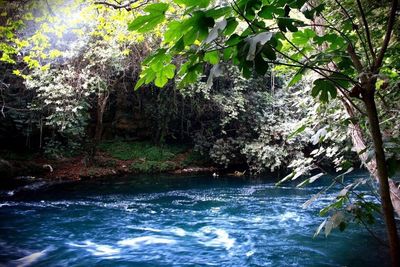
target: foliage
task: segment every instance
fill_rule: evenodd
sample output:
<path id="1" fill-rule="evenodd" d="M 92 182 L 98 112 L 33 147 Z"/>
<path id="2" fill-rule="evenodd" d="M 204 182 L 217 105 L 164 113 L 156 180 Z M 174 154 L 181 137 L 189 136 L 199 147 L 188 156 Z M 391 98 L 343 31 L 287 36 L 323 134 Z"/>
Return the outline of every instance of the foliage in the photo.
<path id="1" fill-rule="evenodd" d="M 307 144 L 307 136 L 298 137 L 292 140 L 287 140 L 287 136 L 292 132 L 298 118 L 305 113 L 301 108 L 290 108 L 298 100 L 291 97 L 291 93 L 280 88 L 280 78 L 271 76 L 270 72 L 268 76 L 262 76 L 255 74 L 249 79 L 244 79 L 236 68 L 227 66 L 225 75 L 216 79 L 211 87 L 207 81 L 200 81 L 190 87 L 181 89 L 182 95 L 194 99 L 199 111 L 205 113 L 212 112 L 215 116 L 208 123 L 204 123 L 203 128 L 195 132 L 193 139 L 197 150 L 209 154 L 213 161 L 225 167 L 243 162 L 247 162 L 253 174 L 264 172 L 269 169 L 272 171 L 283 168 L 290 160 L 303 155 L 302 151 Z M 205 121 L 199 113 L 197 120 Z"/>
<path id="2" fill-rule="evenodd" d="M 130 169 L 137 172 L 144 173 L 154 173 L 171 171 L 175 170 L 178 166 L 173 162 L 168 161 L 164 162 L 154 161 L 149 160 L 151 161 L 142 161 L 135 162 L 130 165 Z"/>
<path id="3" fill-rule="evenodd" d="M 171 160 L 178 154 L 183 153 L 187 148 L 183 146 L 177 145 L 169 145 L 164 147 L 160 147 L 156 146 L 150 142 L 144 141 L 129 142 L 121 141 L 111 141 L 107 142 L 100 143 L 100 149 L 109 154 L 116 159 L 127 160 L 139 159 L 158 162 L 166 161 Z"/>
<path id="4" fill-rule="evenodd" d="M 134 47 L 139 42 L 143 40 L 143 36 L 135 33 L 129 32 L 125 26 L 128 21 L 133 18 L 133 14 L 124 10 L 112 10 L 106 7 L 89 3 L 82 5 L 77 1 L 73 1 L 68 5 L 54 1 L 50 5 L 45 1 L 29 2 L 25 5 L 10 5 L 4 12 L 8 14 L 14 12 L 16 17 L 24 15 L 19 28 L 12 28 L 13 36 L 2 35 L 2 42 L 14 47 L 13 52 L 7 55 L 15 62 L 19 62 L 14 67 L 13 74 L 25 79 L 26 85 L 32 96 L 25 112 L 17 112 L 19 116 L 12 117 L 15 124 L 22 118 L 29 117 L 21 122 L 22 129 L 32 129 L 40 132 L 40 146 L 45 146 L 45 154 L 62 154 L 69 148 L 85 142 L 90 122 L 93 118 L 93 110 L 97 108 L 99 99 L 108 99 L 108 95 L 120 78 L 133 65 L 127 60 L 132 60 L 135 54 Z M 7 111 L 7 115 L 13 116 L 14 106 L 10 106 Z M 24 43 L 24 47 L 17 47 L 20 42 Z M 17 10 L 20 7 L 23 11 Z"/>
<path id="5" fill-rule="evenodd" d="M 161 87 L 175 77 L 170 73 L 157 77 L 150 70 L 162 64 L 170 64 L 173 57 L 185 54 L 185 62 L 180 65 L 176 74 L 180 79 L 180 86 L 184 87 L 197 81 L 208 63 L 214 65 L 209 75 L 209 80 L 222 75 L 219 65 L 222 60 L 238 66 L 244 77 L 250 78 L 253 70 L 262 75 L 266 73 L 272 64 L 277 64 L 297 68 L 298 70 L 289 84 L 297 83 L 309 69 L 319 76 L 314 79 L 311 95 L 328 104 L 340 96 L 341 106 L 340 111 L 346 110 L 350 117 L 342 120 L 349 130 L 351 124 L 365 130 L 363 123 L 368 119 L 369 131 L 373 141 L 375 158 L 378 170 L 377 177 L 383 189 L 381 193 L 390 242 L 393 265 L 399 264 L 400 260 L 398 249 L 399 244 L 391 205 L 386 162 L 375 98 L 378 76 L 382 75 L 386 79 L 385 70 L 389 67 L 384 58 L 390 44 L 390 38 L 396 23 L 397 1 L 393 0 L 390 9 L 385 3 L 367 4 L 372 13 L 365 14 L 361 0 L 354 4 L 349 2 L 326 5 L 319 5 L 303 0 L 287 1 L 244 1 L 238 0 L 229 5 L 213 6 L 208 2 L 203 6 L 198 6 L 193 2 L 186 2 L 186 10 L 181 17 L 169 21 L 163 40 L 164 46 L 143 62 L 144 67 L 137 87 L 155 81 L 156 85 Z M 297 160 L 291 165 L 298 169 L 283 180 L 294 179 L 311 170 L 310 164 L 314 158 L 324 153 L 330 157 L 334 157 L 339 169 L 344 167 L 344 158 L 340 157 L 339 146 L 327 147 L 322 146 L 312 152 L 312 157 L 306 159 L 307 165 L 303 165 L 304 161 Z M 327 126 L 321 127 L 313 136 L 313 144 L 336 136 L 332 128 L 340 129 L 334 123 L 328 122 Z M 230 138 L 228 143 L 217 142 L 222 154 L 214 154 L 218 157 L 225 160 L 224 154 L 235 151 L 236 140 Z M 371 31 L 368 25 L 368 19 L 377 18 L 377 11 L 390 13 L 387 26 L 383 23 L 379 25 L 372 19 L 374 27 Z M 336 218 L 342 218 L 337 212 L 324 226 L 327 232 L 334 227 L 342 227 Z M 336 113 L 326 109 L 326 116 L 317 113 L 322 120 L 336 116 L 341 116 L 343 112 Z M 364 115 L 358 124 L 351 120 L 355 120 L 354 109 Z M 303 132 L 307 127 L 301 125 L 295 133 Z M 362 108 L 358 106 L 359 102 L 353 102 L 361 100 Z M 259 146 L 255 151 L 262 150 L 263 146 Z M 160 22 L 167 16 L 163 13 Z M 145 19 L 144 15 L 135 20 Z M 361 24 L 364 30 L 358 29 Z M 336 143 L 344 143 L 339 139 Z"/>
<path id="6" fill-rule="evenodd" d="M 202 166 L 209 165 L 211 162 L 208 156 L 200 153 L 200 152 L 192 150 L 186 155 L 186 156 L 182 163 L 183 168 L 184 167 L 195 166 Z"/>

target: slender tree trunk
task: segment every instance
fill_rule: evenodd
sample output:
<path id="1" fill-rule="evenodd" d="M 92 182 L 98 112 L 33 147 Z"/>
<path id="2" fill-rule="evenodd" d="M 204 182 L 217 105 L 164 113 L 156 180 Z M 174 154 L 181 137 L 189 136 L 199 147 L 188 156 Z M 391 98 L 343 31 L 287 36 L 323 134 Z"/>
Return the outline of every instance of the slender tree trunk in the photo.
<path id="1" fill-rule="evenodd" d="M 371 159 L 368 159 L 368 154 L 366 151 L 367 146 L 366 145 L 364 135 L 362 130 L 358 123 L 353 120 L 349 127 L 349 134 L 352 140 L 353 146 L 358 155 L 360 159 L 373 177 L 379 184 L 379 178 L 377 170 L 377 166 L 375 158 Z M 389 183 L 390 193 L 392 204 L 394 210 L 400 218 L 400 189 L 395 181 L 388 179 Z M 350 118 L 355 118 L 355 114 L 354 110 L 346 100 L 347 99 L 341 98 L 342 102 Z"/>
<path id="2" fill-rule="evenodd" d="M 375 151 L 375 157 L 379 182 L 380 186 L 379 185 L 383 212 L 386 225 L 389 242 L 391 259 L 392 261 L 392 266 L 400 266 L 400 251 L 399 242 L 393 208 L 391 200 L 390 190 L 388 177 L 388 173 L 383 145 L 382 136 L 380 128 L 378 114 L 374 96 L 375 94 L 374 81 L 369 81 L 363 94 L 363 99 L 367 113 L 370 131 Z"/>
<path id="3" fill-rule="evenodd" d="M 102 137 L 103 131 L 103 118 L 109 95 L 108 91 L 104 93 L 99 93 L 97 101 L 97 109 L 96 114 L 97 112 L 96 121 L 96 126 L 95 130 L 94 141 L 92 151 L 92 157 L 94 157 L 96 153 L 98 144 L 100 143 Z"/>

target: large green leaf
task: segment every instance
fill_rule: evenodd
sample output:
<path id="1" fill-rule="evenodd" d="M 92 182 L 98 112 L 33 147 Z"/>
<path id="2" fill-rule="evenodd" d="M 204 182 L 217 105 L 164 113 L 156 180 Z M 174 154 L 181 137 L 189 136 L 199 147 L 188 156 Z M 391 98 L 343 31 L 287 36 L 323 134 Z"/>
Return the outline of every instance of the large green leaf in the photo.
<path id="1" fill-rule="evenodd" d="M 303 67 L 299 69 L 292 78 L 289 82 L 288 85 L 289 87 L 294 85 L 301 80 L 306 70 L 307 69 Z"/>
<path id="2" fill-rule="evenodd" d="M 318 79 L 314 81 L 314 85 L 312 89 L 312 96 L 316 98 L 319 94 L 319 99 L 323 102 L 327 103 L 329 100 L 329 94 L 331 98 L 335 98 L 337 95 L 337 90 L 334 84 L 330 81 L 324 78 L 320 79 Z"/>
<path id="3" fill-rule="evenodd" d="M 255 57 L 254 62 L 254 67 L 256 72 L 260 75 L 265 75 L 268 70 L 269 65 L 268 64 L 263 58 L 261 54 L 259 54 Z"/>
<path id="4" fill-rule="evenodd" d="M 261 9 L 262 5 L 262 1 L 260 0 L 240 0 L 236 2 L 237 4 L 238 9 L 241 11 L 246 18 L 246 19 L 251 21 L 255 18 L 256 12 L 257 11 Z"/>
<path id="5" fill-rule="evenodd" d="M 204 60 L 209 63 L 214 65 L 219 63 L 219 56 L 218 51 L 210 51 L 212 52 L 207 52 L 204 56 Z"/>
<path id="6" fill-rule="evenodd" d="M 298 30 L 299 29 L 295 26 L 299 25 L 299 26 L 303 24 L 303 22 L 299 20 L 287 17 L 279 17 L 278 19 L 277 17 L 277 22 L 279 29 L 283 32 L 287 32 L 287 30 L 288 30 L 292 32 L 297 32 Z"/>
<path id="7" fill-rule="evenodd" d="M 261 18 L 268 19 L 272 19 L 275 17 L 273 16 L 279 17 L 284 16 L 284 12 L 285 13 L 283 8 L 277 7 L 273 5 L 265 5 L 261 10 L 258 14 Z"/>
<path id="8" fill-rule="evenodd" d="M 209 33 L 208 29 L 213 27 L 215 23 L 213 17 L 207 17 L 205 13 L 200 11 L 196 11 L 190 18 L 182 22 L 181 29 L 180 33 L 176 34 L 183 34 L 183 39 L 185 46 L 192 45 L 196 40 L 201 41 L 205 40 L 208 37 Z"/>
<path id="9" fill-rule="evenodd" d="M 300 31 L 293 33 L 292 37 L 293 37 L 291 41 L 295 44 L 298 45 L 304 45 L 306 44 L 313 39 L 316 35 L 316 34 L 313 30 L 309 29 L 305 29 L 304 31 Z"/>
<path id="10" fill-rule="evenodd" d="M 165 17 L 165 13 L 169 7 L 169 5 L 165 3 L 155 3 L 157 4 L 152 4 L 145 7 L 144 11 L 149 13 L 148 15 L 140 16 L 135 19 L 128 24 L 128 30 L 132 31 L 136 31 L 142 33 L 147 32 L 152 30 L 159 24 L 164 21 Z"/>

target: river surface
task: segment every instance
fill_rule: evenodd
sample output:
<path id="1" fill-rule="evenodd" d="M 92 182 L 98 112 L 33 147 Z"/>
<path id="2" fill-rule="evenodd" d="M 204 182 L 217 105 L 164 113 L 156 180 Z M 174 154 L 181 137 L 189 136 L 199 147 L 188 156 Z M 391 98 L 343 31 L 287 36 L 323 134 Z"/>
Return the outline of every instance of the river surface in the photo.
<path id="1" fill-rule="evenodd" d="M 352 224 L 343 232 L 336 230 L 326 238 L 323 234 L 313 239 L 314 232 L 324 218 L 318 217 L 318 211 L 327 204 L 334 194 L 325 196 L 307 209 L 302 209 L 301 205 L 322 188 L 321 182 L 305 188 L 296 188 L 290 184 L 277 188 L 271 178 L 254 180 L 229 177 L 212 178 L 208 175 L 194 176 L 171 176 L 161 175 L 118 178 L 57 185 L 36 190 L 19 199 L 0 201 L 0 266 L 232 266 L 384 266 L 388 264 L 387 251 L 362 227 Z M 375 225 L 379 235 L 383 236 L 382 224 Z"/>

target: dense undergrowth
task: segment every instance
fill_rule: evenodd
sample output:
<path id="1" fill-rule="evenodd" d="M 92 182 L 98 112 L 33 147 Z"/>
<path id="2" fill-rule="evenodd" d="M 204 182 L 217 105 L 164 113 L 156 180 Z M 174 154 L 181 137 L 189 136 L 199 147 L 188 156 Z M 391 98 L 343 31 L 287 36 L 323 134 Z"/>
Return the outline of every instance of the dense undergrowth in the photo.
<path id="1" fill-rule="evenodd" d="M 191 166 L 203 166 L 210 163 L 208 157 L 200 155 L 199 153 L 192 150 L 189 145 L 165 144 L 159 146 L 155 145 L 148 141 L 104 141 L 99 146 L 100 151 L 104 152 L 114 159 L 130 161 L 129 167 L 133 172 L 146 173 L 166 172 Z"/>

